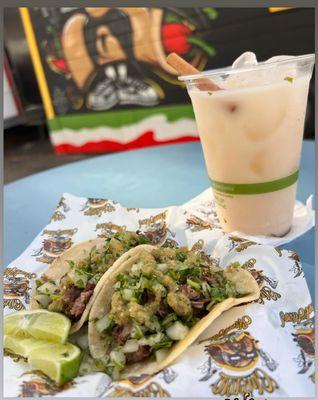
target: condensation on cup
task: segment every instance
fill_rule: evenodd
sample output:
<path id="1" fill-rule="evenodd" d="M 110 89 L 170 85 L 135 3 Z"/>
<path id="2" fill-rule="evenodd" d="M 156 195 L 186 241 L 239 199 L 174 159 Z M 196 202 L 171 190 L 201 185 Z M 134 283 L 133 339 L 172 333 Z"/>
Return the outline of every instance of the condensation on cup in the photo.
<path id="1" fill-rule="evenodd" d="M 200 136 L 207 168 L 214 194 L 218 216 L 224 232 L 240 231 L 249 234 L 283 236 L 290 230 L 293 215 L 308 93 L 314 62 L 314 54 L 293 57 L 289 56 L 280 56 L 258 63 L 254 54 L 248 52 L 237 58 L 232 67 L 205 72 L 195 75 L 180 77 L 186 84 L 191 99 Z M 210 79 L 222 89 L 216 91 L 202 90 L 201 81 Z"/>

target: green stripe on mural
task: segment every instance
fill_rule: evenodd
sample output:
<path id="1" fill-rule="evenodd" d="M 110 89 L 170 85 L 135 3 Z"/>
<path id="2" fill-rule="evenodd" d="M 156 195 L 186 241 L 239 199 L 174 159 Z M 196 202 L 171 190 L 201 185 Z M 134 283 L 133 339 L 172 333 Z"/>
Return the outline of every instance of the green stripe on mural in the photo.
<path id="1" fill-rule="evenodd" d="M 74 114 L 62 116 L 58 116 L 53 119 L 48 121 L 48 124 L 50 131 L 58 131 L 66 128 L 74 130 L 77 130 L 85 128 L 95 128 L 100 126 L 104 126 L 117 128 L 130 125 L 137 123 L 150 116 L 164 114 L 169 122 L 173 122 L 183 118 L 187 118 L 194 119 L 192 107 L 189 103 L 185 105 L 173 105 L 144 108 L 91 113 L 79 114 Z"/>
<path id="2" fill-rule="evenodd" d="M 290 186 L 296 182 L 298 178 L 299 171 L 296 172 L 286 177 L 277 180 L 260 183 L 248 184 L 237 184 L 225 183 L 217 181 L 210 179 L 213 189 L 216 191 L 223 193 L 235 195 L 246 195 L 261 194 L 265 193 L 274 192 L 285 188 Z"/>

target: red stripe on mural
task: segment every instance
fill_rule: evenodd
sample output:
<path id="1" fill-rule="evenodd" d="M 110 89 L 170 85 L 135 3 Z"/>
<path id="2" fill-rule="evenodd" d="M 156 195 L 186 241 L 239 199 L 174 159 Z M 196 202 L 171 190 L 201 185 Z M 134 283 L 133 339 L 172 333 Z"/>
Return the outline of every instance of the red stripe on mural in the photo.
<path id="1" fill-rule="evenodd" d="M 103 153 L 126 150 L 134 149 L 159 145 L 164 144 L 172 144 L 177 143 L 192 142 L 197 141 L 200 139 L 192 136 L 185 136 L 175 139 L 168 140 L 164 141 L 156 141 L 154 138 L 154 131 L 147 131 L 135 140 L 125 144 L 107 140 L 96 142 L 88 142 L 83 145 L 79 146 L 68 144 L 67 143 L 54 146 L 54 149 L 57 154 L 82 153 Z"/>

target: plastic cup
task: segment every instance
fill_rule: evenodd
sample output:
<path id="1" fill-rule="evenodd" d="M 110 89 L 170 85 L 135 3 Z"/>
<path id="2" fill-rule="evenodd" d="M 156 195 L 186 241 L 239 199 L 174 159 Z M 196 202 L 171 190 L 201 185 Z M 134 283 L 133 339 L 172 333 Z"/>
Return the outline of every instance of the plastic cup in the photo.
<path id="1" fill-rule="evenodd" d="M 278 60 L 241 68 L 226 68 L 178 78 L 186 82 L 188 92 L 191 99 L 204 154 L 206 165 L 214 195 L 218 217 L 224 232 L 240 231 L 247 234 L 283 236 L 290 230 L 294 208 L 308 92 L 314 61 L 314 54 L 293 57 L 282 57 Z M 202 79 L 210 79 L 222 89 L 217 91 L 200 90 Z"/>

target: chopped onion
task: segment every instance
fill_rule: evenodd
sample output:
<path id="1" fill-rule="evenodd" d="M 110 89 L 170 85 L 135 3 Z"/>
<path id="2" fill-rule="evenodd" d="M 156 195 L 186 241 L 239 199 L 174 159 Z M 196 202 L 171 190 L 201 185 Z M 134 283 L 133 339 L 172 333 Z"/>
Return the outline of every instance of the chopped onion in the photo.
<path id="1" fill-rule="evenodd" d="M 156 361 L 159 363 L 166 359 L 166 357 L 167 357 L 169 353 L 169 349 L 162 348 L 162 349 L 157 350 L 155 353 Z"/>
<path id="2" fill-rule="evenodd" d="M 123 347 L 123 352 L 126 353 L 132 353 L 137 351 L 139 347 L 139 344 L 137 340 L 133 339 L 128 339 Z"/>
<path id="3" fill-rule="evenodd" d="M 133 291 L 131 289 L 125 288 L 124 290 L 123 288 L 122 295 L 123 299 L 127 301 L 128 301 L 132 298 L 133 294 Z"/>
<path id="4" fill-rule="evenodd" d="M 189 328 L 181 323 L 180 321 L 175 321 L 166 331 L 166 333 L 171 339 L 176 341 L 184 339 L 188 332 L 189 332 Z"/>
<path id="5" fill-rule="evenodd" d="M 79 373 L 80 376 L 89 374 L 90 373 L 95 372 L 104 371 L 104 365 L 102 365 L 98 367 L 96 361 L 86 353 L 84 353 L 80 366 Z"/>
<path id="6" fill-rule="evenodd" d="M 101 333 L 109 327 L 112 321 L 109 319 L 107 315 L 105 315 L 105 316 L 96 322 L 96 328 L 99 333 Z"/>
<path id="7" fill-rule="evenodd" d="M 141 271 L 143 264 L 143 262 L 139 262 L 134 264 L 133 265 L 131 268 L 131 272 L 134 274 L 139 273 Z"/>
<path id="8" fill-rule="evenodd" d="M 157 269 L 162 272 L 164 272 L 168 269 L 168 265 L 165 263 L 161 263 L 157 264 Z"/>
<path id="9" fill-rule="evenodd" d="M 116 364 L 116 367 L 122 368 L 125 366 L 126 358 L 122 350 L 122 349 L 111 350 L 110 356 L 111 360 Z"/>
<path id="10" fill-rule="evenodd" d="M 52 300 L 48 295 L 42 294 L 40 294 L 35 296 L 35 300 L 44 308 L 46 309 L 48 306 L 52 301 Z"/>
<path id="11" fill-rule="evenodd" d="M 45 282 L 45 283 L 37 288 L 37 292 L 41 293 L 42 294 L 54 294 L 55 290 L 56 292 L 57 286 L 52 282 Z"/>

